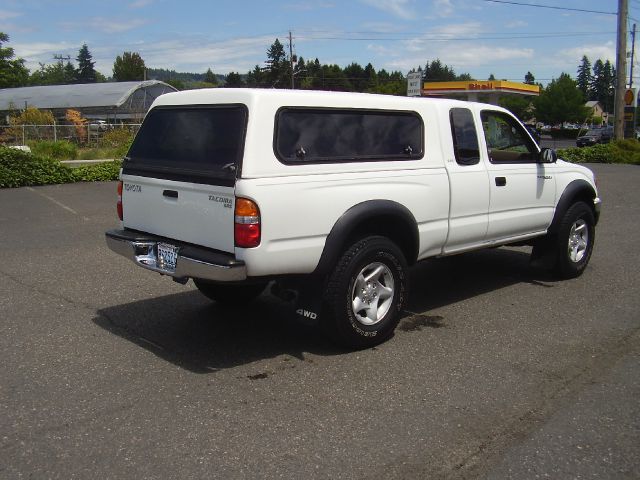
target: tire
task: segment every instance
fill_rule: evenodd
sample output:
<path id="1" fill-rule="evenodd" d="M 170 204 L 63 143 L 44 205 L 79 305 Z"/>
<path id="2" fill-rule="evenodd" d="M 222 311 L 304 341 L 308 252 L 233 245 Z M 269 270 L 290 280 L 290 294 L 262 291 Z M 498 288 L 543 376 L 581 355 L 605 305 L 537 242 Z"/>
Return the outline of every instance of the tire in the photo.
<path id="1" fill-rule="evenodd" d="M 559 225 L 555 246 L 555 264 L 554 269 L 557 276 L 563 279 L 575 278 L 581 275 L 585 269 L 591 257 L 595 239 L 595 219 L 591 209 L 585 202 L 576 202 L 565 213 Z"/>
<path id="2" fill-rule="evenodd" d="M 324 300 L 323 325 L 328 334 L 338 343 L 349 348 L 367 348 L 383 342 L 392 335 L 399 321 L 401 312 L 406 302 L 408 293 L 407 263 L 400 249 L 386 237 L 372 236 L 358 241 L 345 251 L 337 263 L 328 281 Z"/>
<path id="3" fill-rule="evenodd" d="M 266 283 L 238 284 L 229 284 L 209 282 L 205 280 L 194 279 L 194 282 L 199 291 L 208 298 L 218 303 L 229 306 L 241 305 L 252 301 L 260 295 L 266 287 Z"/>

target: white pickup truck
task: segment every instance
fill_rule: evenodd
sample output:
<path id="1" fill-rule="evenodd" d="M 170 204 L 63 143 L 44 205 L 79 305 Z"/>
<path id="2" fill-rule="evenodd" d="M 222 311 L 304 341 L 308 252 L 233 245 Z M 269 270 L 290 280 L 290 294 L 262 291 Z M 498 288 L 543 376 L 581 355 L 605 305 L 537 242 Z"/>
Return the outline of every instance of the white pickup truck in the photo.
<path id="1" fill-rule="evenodd" d="M 124 162 L 118 187 L 118 209 L 122 229 L 105 232 L 108 247 L 143 267 L 185 283 L 191 278 L 202 293 L 219 302 L 244 302 L 259 295 L 270 281 L 274 293 L 297 300 L 297 314 L 316 321 L 340 343 L 358 348 L 377 344 L 392 335 L 408 297 L 407 267 L 423 259 L 515 243 L 533 245 L 532 258 L 551 267 L 560 277 L 569 278 L 582 274 L 591 256 L 601 204 L 592 171 L 557 159 L 554 150 L 541 150 L 512 113 L 492 105 L 442 99 L 413 98 L 329 92 L 239 89 L 212 89 L 165 94 L 153 104 Z"/>

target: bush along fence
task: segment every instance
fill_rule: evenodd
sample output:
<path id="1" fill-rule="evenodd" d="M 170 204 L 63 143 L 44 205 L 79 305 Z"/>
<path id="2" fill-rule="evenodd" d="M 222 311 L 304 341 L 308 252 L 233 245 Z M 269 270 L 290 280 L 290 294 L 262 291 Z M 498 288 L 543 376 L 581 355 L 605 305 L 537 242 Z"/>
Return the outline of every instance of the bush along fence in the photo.
<path id="1" fill-rule="evenodd" d="M 108 181 L 117 180 L 122 162 L 118 160 L 74 168 L 63 165 L 56 159 L 38 156 L 27 152 L 7 147 L 0 147 L 0 188 L 4 188 L 41 185 L 67 183 L 83 181 Z"/>
<path id="2" fill-rule="evenodd" d="M 118 131 L 128 132 L 128 134 L 132 136 L 136 134 L 141 124 L 120 124 L 88 123 L 84 125 L 53 124 L 49 125 L 32 125 L 24 124 L 0 126 L 0 143 L 7 145 L 28 145 L 31 143 L 39 141 L 51 141 L 55 142 L 63 140 L 79 145 L 99 145 L 103 138 L 111 132 Z"/>

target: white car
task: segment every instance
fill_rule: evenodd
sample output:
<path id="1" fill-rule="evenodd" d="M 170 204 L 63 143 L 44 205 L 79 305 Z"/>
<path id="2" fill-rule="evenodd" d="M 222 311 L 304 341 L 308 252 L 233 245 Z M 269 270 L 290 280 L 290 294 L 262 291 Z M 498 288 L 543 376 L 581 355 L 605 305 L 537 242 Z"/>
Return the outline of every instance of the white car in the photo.
<path id="1" fill-rule="evenodd" d="M 235 89 L 209 89 L 166 94 L 155 100 L 122 166 L 118 205 L 122 228 L 106 232 L 107 246 L 141 266 L 184 283 L 191 278 L 202 293 L 219 302 L 242 303 L 258 295 L 272 281 L 272 293 L 297 300 L 297 314 L 320 323 L 337 341 L 356 348 L 374 345 L 392 336 L 408 297 L 408 267 L 427 258 L 516 243 L 534 245 L 532 259 L 546 264 L 564 279 L 583 273 L 592 253 L 600 204 L 593 173 L 585 167 L 558 160 L 553 150 L 541 150 L 520 122 L 509 112 L 498 106 L 451 100 L 308 91 Z"/>

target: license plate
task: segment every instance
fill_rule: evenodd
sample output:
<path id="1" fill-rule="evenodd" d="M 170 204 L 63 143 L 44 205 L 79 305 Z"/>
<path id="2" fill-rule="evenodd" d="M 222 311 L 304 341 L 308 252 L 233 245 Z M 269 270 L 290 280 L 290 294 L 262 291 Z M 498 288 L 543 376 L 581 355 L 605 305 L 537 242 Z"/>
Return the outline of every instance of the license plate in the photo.
<path id="1" fill-rule="evenodd" d="M 169 244 L 159 243 L 157 245 L 157 267 L 161 269 L 169 272 L 173 272 L 175 271 L 178 254 L 178 247 Z"/>

